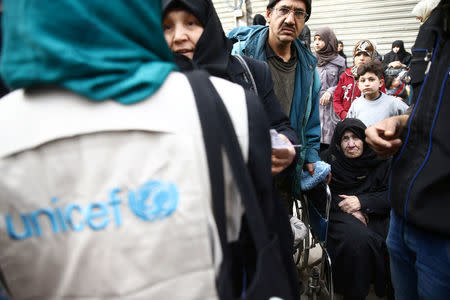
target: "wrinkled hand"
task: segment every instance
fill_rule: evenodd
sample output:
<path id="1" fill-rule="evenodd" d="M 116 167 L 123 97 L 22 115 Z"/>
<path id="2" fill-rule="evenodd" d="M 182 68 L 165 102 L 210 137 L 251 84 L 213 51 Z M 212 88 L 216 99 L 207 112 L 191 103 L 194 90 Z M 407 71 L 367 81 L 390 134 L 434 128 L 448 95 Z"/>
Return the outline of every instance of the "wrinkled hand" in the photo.
<path id="1" fill-rule="evenodd" d="M 358 197 L 355 196 L 339 195 L 340 198 L 345 199 L 341 201 L 338 204 L 342 211 L 344 211 L 346 213 L 351 214 L 360 210 L 361 209 L 361 205 L 359 200 Z"/>
<path id="2" fill-rule="evenodd" d="M 389 118 L 367 128 L 365 132 L 366 136 L 366 141 L 374 151 L 382 157 L 386 158 L 391 156 L 397 152 L 400 148 L 402 144 L 401 138 L 399 139 L 400 134 L 407 122 L 409 115 L 402 115 Z"/>
<path id="3" fill-rule="evenodd" d="M 324 106 L 329 104 L 330 102 L 331 96 L 332 96 L 330 92 L 326 91 L 322 96 L 319 101 L 320 105 L 323 105 Z"/>
<path id="4" fill-rule="evenodd" d="M 272 173 L 272 176 L 279 174 L 281 172 L 291 164 L 295 157 L 296 153 L 295 148 L 291 146 L 289 146 L 290 147 L 279 149 L 272 149 L 272 153 L 271 157 L 272 165 L 271 169 Z M 292 144 L 287 137 L 282 134 L 278 134 L 280 138 L 281 138 L 285 140 L 291 145 L 293 145 Z"/>
<path id="5" fill-rule="evenodd" d="M 353 213 L 352 212 L 352 216 L 353 216 L 359 220 L 366 226 L 367 226 L 367 222 L 368 224 L 366 217 L 362 212 L 358 211 Z"/>

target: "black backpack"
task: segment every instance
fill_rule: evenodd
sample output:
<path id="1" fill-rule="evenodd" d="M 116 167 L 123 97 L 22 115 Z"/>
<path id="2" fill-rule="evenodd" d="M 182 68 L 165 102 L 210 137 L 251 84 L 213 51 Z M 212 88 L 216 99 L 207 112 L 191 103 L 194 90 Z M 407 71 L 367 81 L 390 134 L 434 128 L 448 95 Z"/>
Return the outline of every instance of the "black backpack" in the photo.
<path id="1" fill-rule="evenodd" d="M 221 242 L 223 258 L 216 286 L 220 299 L 248 299 L 257 300 L 277 297 L 284 300 L 299 299 L 299 283 L 292 257 L 292 244 L 288 245 L 283 239 L 279 239 L 284 233 L 269 227 L 259 200 L 257 197 L 251 176 L 243 157 L 231 120 L 226 108 L 219 95 L 210 81 L 208 73 L 201 71 L 195 71 L 187 74 L 195 96 L 204 138 L 210 177 L 213 203 L 213 211 Z M 223 171 L 222 150 L 226 153 L 232 172 L 237 184 L 246 213 L 244 217 L 240 240 L 233 244 L 227 242 L 226 233 L 226 224 L 224 200 Z M 279 203 L 275 207 L 275 218 L 282 219 L 283 210 L 276 209 L 283 206 Z M 248 256 L 244 262 L 234 259 L 241 254 Z M 247 101 L 256 95 L 246 92 Z M 283 229 L 290 230 L 288 219 L 286 215 L 286 225 Z M 257 99 L 253 99 L 254 103 L 261 102 Z"/>

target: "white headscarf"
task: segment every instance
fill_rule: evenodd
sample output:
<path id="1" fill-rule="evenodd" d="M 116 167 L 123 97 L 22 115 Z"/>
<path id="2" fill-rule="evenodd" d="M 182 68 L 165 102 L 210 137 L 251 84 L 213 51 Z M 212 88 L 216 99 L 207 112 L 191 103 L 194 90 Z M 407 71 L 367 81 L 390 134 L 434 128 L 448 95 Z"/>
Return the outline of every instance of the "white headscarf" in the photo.
<path id="1" fill-rule="evenodd" d="M 415 17 L 418 17 L 422 19 L 422 23 L 426 21 L 426 20 L 430 15 L 433 9 L 439 4 L 440 0 L 422 0 L 413 8 L 412 13 Z"/>

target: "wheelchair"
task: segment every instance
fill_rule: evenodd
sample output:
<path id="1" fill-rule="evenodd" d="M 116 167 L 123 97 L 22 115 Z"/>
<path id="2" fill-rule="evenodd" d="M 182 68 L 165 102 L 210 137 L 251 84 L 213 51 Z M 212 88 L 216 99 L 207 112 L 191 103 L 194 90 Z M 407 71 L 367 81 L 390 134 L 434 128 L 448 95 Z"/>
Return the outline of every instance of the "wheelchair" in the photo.
<path id="1" fill-rule="evenodd" d="M 305 191 L 300 200 L 294 199 L 295 212 L 298 218 L 302 220 L 309 230 L 309 231 L 302 244 L 297 250 L 295 262 L 300 272 L 308 274 L 305 295 L 310 299 L 325 299 L 334 300 L 334 293 L 332 269 L 332 264 L 330 256 L 327 250 L 327 235 L 331 202 L 331 193 L 327 183 L 321 183 L 315 191 L 323 191 L 319 192 Z M 320 258 L 310 262 L 310 251 L 317 246 L 320 247 L 321 253 Z M 325 190 L 325 194 L 321 193 Z"/>

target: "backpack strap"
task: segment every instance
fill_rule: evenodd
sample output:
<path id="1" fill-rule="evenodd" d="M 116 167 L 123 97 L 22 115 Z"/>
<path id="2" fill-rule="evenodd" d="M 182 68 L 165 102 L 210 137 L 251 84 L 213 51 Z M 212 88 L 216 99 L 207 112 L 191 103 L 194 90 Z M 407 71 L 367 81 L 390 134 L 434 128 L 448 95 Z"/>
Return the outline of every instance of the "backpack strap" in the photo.
<path id="1" fill-rule="evenodd" d="M 235 54 L 234 56 L 237 59 L 244 69 L 245 73 L 244 74 L 245 80 L 251 84 L 251 89 L 257 96 L 258 94 L 257 87 L 252 73 L 247 63 L 244 58 L 244 57 L 239 54 Z"/>
<path id="2" fill-rule="evenodd" d="M 7 284 L 3 273 L 1 269 L 0 270 L 0 300 L 2 296 L 4 296 L 3 292 L 10 295 L 11 294 Z"/>
<path id="3" fill-rule="evenodd" d="M 212 206 L 223 253 L 223 259 L 219 273 L 216 280 L 217 292 L 225 299 L 232 299 L 229 283 L 233 281 L 230 277 L 231 273 L 231 262 L 232 256 L 226 233 L 226 224 L 223 165 L 222 153 L 225 152 L 235 181 L 238 188 L 241 200 L 246 212 L 251 212 L 251 214 L 246 214 L 248 227 L 256 248 L 261 249 L 268 243 L 269 239 L 268 233 L 250 175 L 243 157 L 239 143 L 230 117 L 224 103 L 209 79 L 209 75 L 201 70 L 186 74 L 193 89 L 203 133 L 209 169 L 212 197 Z"/>

